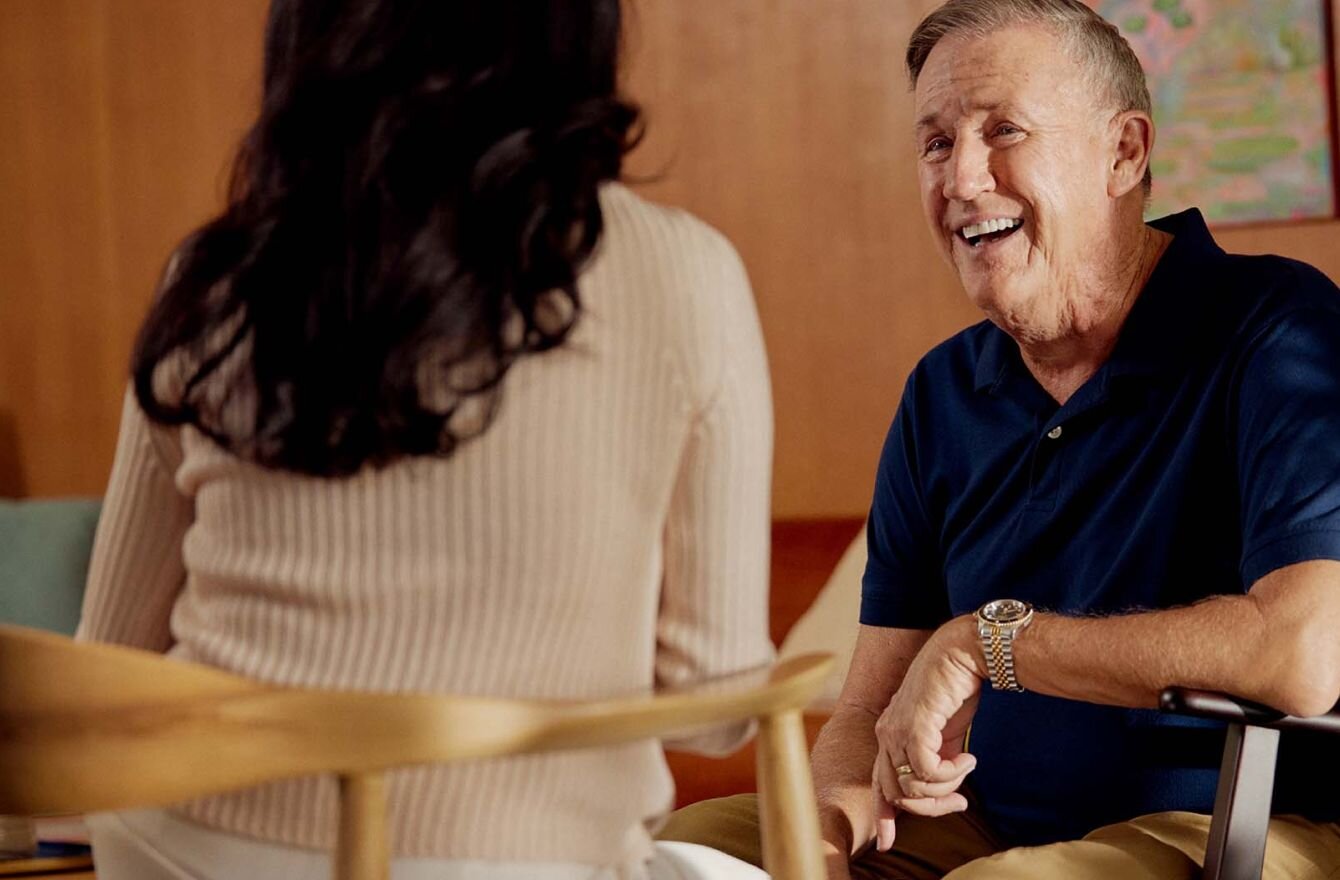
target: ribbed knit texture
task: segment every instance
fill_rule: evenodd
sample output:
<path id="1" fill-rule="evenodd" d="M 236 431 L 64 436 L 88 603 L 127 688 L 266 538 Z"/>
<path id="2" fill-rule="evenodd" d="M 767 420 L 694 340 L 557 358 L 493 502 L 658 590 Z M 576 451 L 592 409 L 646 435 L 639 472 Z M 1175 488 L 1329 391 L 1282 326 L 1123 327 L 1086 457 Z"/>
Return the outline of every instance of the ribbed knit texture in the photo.
<path id="1" fill-rule="evenodd" d="M 195 431 L 150 425 L 130 394 L 94 551 L 79 637 L 140 646 L 269 682 L 323 688 L 561 698 L 601 697 L 676 685 L 763 664 L 771 658 L 766 619 L 772 422 L 766 364 L 751 292 L 738 256 L 720 235 L 683 212 L 651 205 L 617 184 L 601 192 L 607 230 L 580 284 L 584 312 L 566 345 L 519 361 L 506 377 L 497 422 L 447 459 L 416 458 L 344 479 L 320 479 L 263 469 L 227 454 Z M 658 743 L 395 772 L 391 788 L 393 847 L 396 855 L 634 865 L 650 852 L 646 823 L 669 808 L 673 789 Z M 333 843 L 336 803 L 332 779 L 286 782 L 182 805 L 180 814 L 210 827 L 296 845 L 324 847 Z M 731 744 L 720 735 L 695 741 L 707 749 Z"/>

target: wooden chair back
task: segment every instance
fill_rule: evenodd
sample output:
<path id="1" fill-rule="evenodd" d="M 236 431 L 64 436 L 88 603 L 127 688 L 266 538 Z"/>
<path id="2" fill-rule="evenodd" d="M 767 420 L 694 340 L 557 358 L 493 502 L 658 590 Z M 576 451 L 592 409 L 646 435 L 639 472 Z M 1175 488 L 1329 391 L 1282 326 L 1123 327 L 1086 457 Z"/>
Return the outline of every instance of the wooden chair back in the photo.
<path id="1" fill-rule="evenodd" d="M 752 718 L 759 719 L 758 770 L 766 868 L 775 880 L 818 880 L 825 875 L 801 712 L 821 686 L 832 660 L 823 654 L 794 658 L 769 669 L 716 680 L 691 689 L 630 698 L 580 702 L 513 700 L 455 696 L 319 691 L 274 687 L 216 670 L 125 647 L 75 642 L 61 635 L 0 625 L 0 814 L 29 815 L 76 813 L 161 805 L 283 778 L 331 773 L 340 779 L 341 813 L 335 863 L 338 880 L 386 880 L 389 874 L 384 774 L 389 768 L 607 745 L 686 732 L 706 726 Z"/>

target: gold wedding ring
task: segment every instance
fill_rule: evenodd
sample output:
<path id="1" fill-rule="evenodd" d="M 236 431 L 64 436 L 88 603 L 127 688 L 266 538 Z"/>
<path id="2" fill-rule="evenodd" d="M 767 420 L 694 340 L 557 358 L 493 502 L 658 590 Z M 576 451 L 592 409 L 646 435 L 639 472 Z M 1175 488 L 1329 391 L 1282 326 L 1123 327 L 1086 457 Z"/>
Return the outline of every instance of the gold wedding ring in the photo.
<path id="1" fill-rule="evenodd" d="M 914 774 L 914 768 L 909 764 L 904 764 L 895 768 L 896 775 L 901 778 L 901 777 Z"/>

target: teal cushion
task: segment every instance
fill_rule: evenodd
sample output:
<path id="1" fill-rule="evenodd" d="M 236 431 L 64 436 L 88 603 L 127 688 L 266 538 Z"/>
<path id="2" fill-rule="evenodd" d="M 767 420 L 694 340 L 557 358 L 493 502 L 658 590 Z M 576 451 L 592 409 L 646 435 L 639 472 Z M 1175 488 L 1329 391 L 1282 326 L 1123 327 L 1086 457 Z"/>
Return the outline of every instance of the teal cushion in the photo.
<path id="1" fill-rule="evenodd" d="M 0 501 L 0 621 L 55 631 L 72 635 L 78 623 L 94 534 L 100 510 L 100 501 L 93 499 L 37 499 L 18 501 Z"/>

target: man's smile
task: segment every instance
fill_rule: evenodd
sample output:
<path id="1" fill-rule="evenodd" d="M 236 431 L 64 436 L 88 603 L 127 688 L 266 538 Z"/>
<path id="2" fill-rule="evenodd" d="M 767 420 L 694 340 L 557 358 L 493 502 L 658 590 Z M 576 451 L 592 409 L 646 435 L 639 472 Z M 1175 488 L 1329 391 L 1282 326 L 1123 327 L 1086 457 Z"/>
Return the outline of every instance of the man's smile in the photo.
<path id="1" fill-rule="evenodd" d="M 1024 221 L 1020 218 L 998 218 L 983 220 L 962 226 L 957 233 L 957 237 L 970 247 L 977 249 L 1003 240 L 1011 236 L 1024 226 Z"/>

